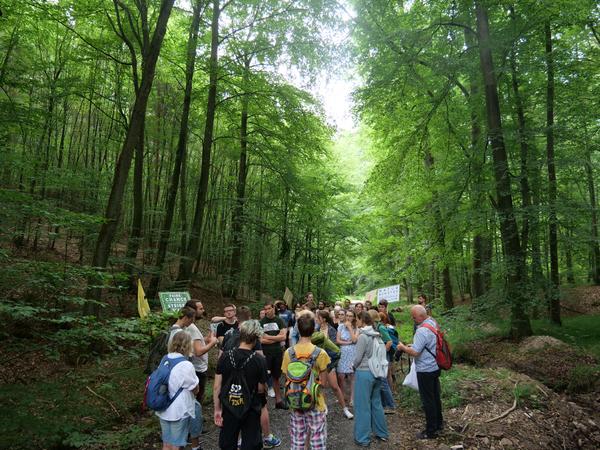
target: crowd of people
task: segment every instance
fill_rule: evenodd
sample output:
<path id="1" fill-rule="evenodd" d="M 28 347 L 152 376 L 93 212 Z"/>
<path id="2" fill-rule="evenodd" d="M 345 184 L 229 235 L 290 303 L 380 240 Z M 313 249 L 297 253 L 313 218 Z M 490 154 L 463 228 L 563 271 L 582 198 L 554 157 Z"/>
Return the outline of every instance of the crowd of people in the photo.
<path id="1" fill-rule="evenodd" d="M 411 308 L 414 330 L 413 344 L 406 345 L 399 341 L 395 319 L 384 299 L 374 306 L 369 302 L 337 302 L 331 306 L 322 301 L 316 303 L 312 293 L 308 293 L 303 302 L 291 312 L 283 301 L 265 303 L 256 321 L 252 317 L 251 310 L 245 306 L 226 305 L 221 316 L 213 317 L 211 330 L 205 337 L 195 323 L 204 315 L 204 306 L 200 300 L 191 300 L 180 310 L 178 320 L 170 329 L 167 358 L 185 357 L 189 359 L 173 367 L 168 383 L 169 396 L 175 398 L 166 410 L 157 412 L 161 426 L 164 450 L 183 447 L 191 440 L 192 450 L 199 450 L 204 421 L 202 414 L 208 370 L 208 352 L 218 346 L 218 357 L 213 388 L 214 424 L 220 428 L 219 447 L 225 450 L 251 450 L 281 446 L 281 439 L 272 433 L 270 428 L 268 396 L 274 398 L 274 409 L 289 410 L 289 433 L 292 450 L 325 449 L 327 445 L 327 412 L 333 404 L 326 401 L 325 390 L 330 390 L 344 416 L 349 420 L 354 420 L 354 443 L 362 447 L 369 447 L 373 439 L 385 442 L 389 437 L 386 415 L 395 413 L 393 362 L 403 351 L 414 359 L 426 424 L 424 430 L 416 434 L 416 439 L 434 439 L 444 428 L 440 396 L 439 369 L 436 363 L 436 321 L 431 317 L 425 296 L 419 296 L 419 303 Z M 384 346 L 387 363 L 387 376 L 375 376 L 370 362 L 378 352 L 377 345 Z M 306 373 L 295 378 L 299 368 Z"/>

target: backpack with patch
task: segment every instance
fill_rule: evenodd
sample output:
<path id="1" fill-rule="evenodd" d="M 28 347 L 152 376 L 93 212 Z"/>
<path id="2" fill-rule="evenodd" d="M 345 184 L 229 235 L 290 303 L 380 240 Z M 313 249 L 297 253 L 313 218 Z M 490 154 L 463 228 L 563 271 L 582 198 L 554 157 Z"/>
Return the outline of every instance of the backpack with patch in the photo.
<path id="1" fill-rule="evenodd" d="M 293 346 L 287 350 L 289 355 L 290 361 L 287 367 L 286 375 L 285 396 L 290 409 L 298 411 L 309 411 L 314 409 L 320 392 L 321 386 L 318 373 L 316 372 L 315 365 L 317 359 L 322 349 L 317 346 L 310 355 L 297 355 Z"/>
<path id="2" fill-rule="evenodd" d="M 433 352 L 426 347 L 425 348 L 435 359 L 437 364 L 441 369 L 445 370 L 449 370 L 452 366 L 452 357 L 450 347 L 445 337 L 445 332 L 440 329 L 439 326 L 436 328 L 426 323 L 422 323 L 421 326 L 427 328 L 435 334 L 436 338 L 436 353 L 434 356 Z"/>
<path id="3" fill-rule="evenodd" d="M 243 370 L 251 359 L 255 356 L 255 352 L 252 352 L 241 364 L 237 365 L 234 356 L 235 350 L 231 349 L 223 354 L 223 357 L 228 357 L 232 368 L 231 374 L 226 381 L 225 379 L 220 392 L 220 398 L 223 406 L 233 415 L 240 420 L 245 416 L 252 406 L 253 400 L 255 393 L 250 390 L 245 377 Z"/>
<path id="4" fill-rule="evenodd" d="M 387 378 L 388 367 L 389 363 L 387 359 L 387 353 L 385 345 L 380 335 L 376 336 L 369 336 L 372 340 L 372 350 L 371 355 L 368 359 L 368 365 L 371 372 L 375 378 Z"/>
<path id="5" fill-rule="evenodd" d="M 175 326 L 171 326 L 169 330 L 161 331 L 157 337 L 152 342 L 150 350 L 145 368 L 144 373 L 150 374 L 156 370 L 163 358 L 168 352 L 167 348 L 170 335 L 173 330 L 179 328 Z"/>
<path id="6" fill-rule="evenodd" d="M 178 396 L 184 388 L 180 388 L 173 397 L 170 397 L 168 387 L 169 379 L 172 369 L 181 362 L 188 360 L 186 357 L 168 358 L 165 354 L 158 366 L 150 375 L 147 379 L 144 393 L 143 410 L 147 407 L 155 411 L 159 412 L 167 409 Z"/>

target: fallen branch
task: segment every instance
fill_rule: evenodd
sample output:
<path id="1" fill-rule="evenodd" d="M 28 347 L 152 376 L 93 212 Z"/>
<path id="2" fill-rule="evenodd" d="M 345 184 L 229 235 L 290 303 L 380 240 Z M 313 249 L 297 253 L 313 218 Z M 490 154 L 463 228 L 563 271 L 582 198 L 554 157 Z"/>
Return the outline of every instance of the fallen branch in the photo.
<path id="1" fill-rule="evenodd" d="M 92 393 L 92 394 L 108 403 L 113 410 L 117 415 L 119 417 L 120 417 L 120 413 L 119 412 L 114 405 L 114 404 L 104 397 L 100 395 L 95 392 L 88 386 L 85 387 Z"/>
<path id="2" fill-rule="evenodd" d="M 501 414 L 495 417 L 485 421 L 485 423 L 489 423 L 503 418 L 507 416 L 513 411 L 516 409 L 517 403 L 517 399 L 516 392 L 515 392 L 514 397 L 514 401 L 512 406 Z M 518 382 L 516 382 L 515 385 L 514 390 L 517 390 L 516 389 Z"/>
<path id="3" fill-rule="evenodd" d="M 536 388 L 542 393 L 544 394 L 544 396 L 548 397 L 549 395 L 539 384 L 535 384 Z"/>

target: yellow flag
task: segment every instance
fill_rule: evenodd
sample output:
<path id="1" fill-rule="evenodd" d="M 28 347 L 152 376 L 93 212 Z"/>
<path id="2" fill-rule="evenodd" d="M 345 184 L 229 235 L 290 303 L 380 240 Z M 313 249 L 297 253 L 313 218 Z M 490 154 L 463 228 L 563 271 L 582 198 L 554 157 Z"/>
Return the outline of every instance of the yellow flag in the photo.
<path id="1" fill-rule="evenodd" d="M 283 298 L 289 309 L 291 309 L 293 306 L 293 294 L 286 286 L 285 291 Z"/>
<path id="2" fill-rule="evenodd" d="M 138 311 L 141 318 L 144 318 L 148 316 L 150 312 L 150 308 L 147 300 L 145 297 L 145 293 L 140 279 L 138 277 L 138 284 L 137 301 Z"/>

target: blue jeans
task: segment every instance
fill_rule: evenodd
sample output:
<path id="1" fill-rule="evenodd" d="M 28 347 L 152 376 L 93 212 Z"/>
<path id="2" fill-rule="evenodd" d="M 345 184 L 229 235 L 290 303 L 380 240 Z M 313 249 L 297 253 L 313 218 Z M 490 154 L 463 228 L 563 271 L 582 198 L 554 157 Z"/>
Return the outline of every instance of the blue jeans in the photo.
<path id="1" fill-rule="evenodd" d="M 395 403 L 391 389 L 388 382 L 387 378 L 383 378 L 379 380 L 381 387 L 381 399 L 383 408 L 390 408 L 395 409 Z"/>
<path id="2" fill-rule="evenodd" d="M 382 405 L 381 398 L 381 384 L 372 374 L 369 370 L 356 370 L 355 375 L 354 400 L 354 409 L 355 413 L 354 422 L 354 437 L 355 441 L 361 444 L 366 444 L 370 443 L 372 433 L 379 437 L 388 438 L 389 435 Z"/>

